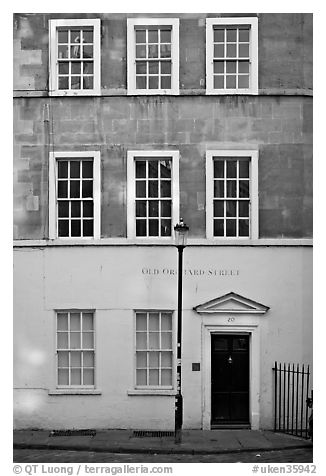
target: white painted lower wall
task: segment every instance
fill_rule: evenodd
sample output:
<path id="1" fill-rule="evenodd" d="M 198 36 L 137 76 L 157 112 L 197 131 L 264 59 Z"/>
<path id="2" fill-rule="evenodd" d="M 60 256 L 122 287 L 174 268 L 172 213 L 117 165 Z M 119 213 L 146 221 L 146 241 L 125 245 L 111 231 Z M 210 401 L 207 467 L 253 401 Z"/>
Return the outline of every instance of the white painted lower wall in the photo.
<path id="1" fill-rule="evenodd" d="M 166 395 L 141 395 L 134 391 L 134 310 L 177 310 L 177 250 L 173 247 L 123 246 L 16 248 L 14 254 L 14 408 L 16 428 L 103 428 L 174 429 L 174 402 L 173 391 Z M 210 428 L 210 332 L 233 332 L 240 328 L 251 334 L 250 412 L 252 428 L 271 428 L 273 423 L 273 361 L 312 364 L 312 247 L 246 247 L 188 246 L 184 253 L 184 267 L 182 392 L 184 397 L 184 428 Z M 94 394 L 82 395 L 56 394 L 55 309 L 95 309 L 96 329 L 96 387 Z M 267 306 L 271 309 L 262 316 L 240 315 L 230 323 L 224 315 L 201 316 L 192 308 L 232 291 Z M 201 371 L 192 371 L 193 362 L 201 364 Z"/>

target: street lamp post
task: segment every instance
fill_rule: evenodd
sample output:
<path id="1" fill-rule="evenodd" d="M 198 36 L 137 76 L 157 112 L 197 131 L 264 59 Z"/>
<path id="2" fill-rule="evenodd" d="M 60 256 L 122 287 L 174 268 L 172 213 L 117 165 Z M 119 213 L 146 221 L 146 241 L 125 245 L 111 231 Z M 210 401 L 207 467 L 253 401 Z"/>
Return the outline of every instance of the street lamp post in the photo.
<path id="1" fill-rule="evenodd" d="M 181 382 L 181 366 L 182 344 L 182 292 L 183 270 L 183 251 L 186 246 L 189 227 L 184 223 L 182 218 L 180 218 L 180 223 L 174 226 L 175 234 L 175 245 L 178 250 L 178 304 L 177 327 L 177 371 L 176 375 L 177 379 L 177 390 L 175 402 L 175 443 L 181 443 L 181 434 L 183 419 L 183 402 Z"/>

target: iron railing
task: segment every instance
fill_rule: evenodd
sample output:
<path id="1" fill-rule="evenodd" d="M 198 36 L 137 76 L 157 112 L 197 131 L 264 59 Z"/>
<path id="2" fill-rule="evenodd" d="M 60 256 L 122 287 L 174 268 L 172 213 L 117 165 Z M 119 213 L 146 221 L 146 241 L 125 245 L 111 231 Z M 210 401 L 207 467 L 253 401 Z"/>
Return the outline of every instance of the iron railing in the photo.
<path id="1" fill-rule="evenodd" d="M 310 372 L 309 365 L 289 364 L 283 364 L 275 362 L 274 373 L 274 431 L 290 434 L 304 438 L 309 438 L 309 402 L 312 397 L 312 393 L 310 379 Z"/>

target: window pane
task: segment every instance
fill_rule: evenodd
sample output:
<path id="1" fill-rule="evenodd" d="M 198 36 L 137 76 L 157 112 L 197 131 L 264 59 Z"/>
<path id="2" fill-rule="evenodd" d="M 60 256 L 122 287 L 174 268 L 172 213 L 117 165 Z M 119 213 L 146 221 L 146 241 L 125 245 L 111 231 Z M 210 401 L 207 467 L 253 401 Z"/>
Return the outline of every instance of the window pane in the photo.
<path id="1" fill-rule="evenodd" d="M 94 367 L 94 354 L 95 353 L 86 351 L 84 352 L 83 353 L 83 366 L 86 367 Z"/>
<path id="2" fill-rule="evenodd" d="M 214 79 L 214 88 L 217 89 L 223 89 L 224 87 L 224 76 L 216 76 L 215 74 Z"/>
<path id="3" fill-rule="evenodd" d="M 159 332 L 150 332 L 149 335 L 149 349 L 159 349 L 159 336 L 160 336 Z"/>
<path id="4" fill-rule="evenodd" d="M 161 44 L 160 47 L 160 57 L 163 58 L 171 58 L 171 44 Z"/>
<path id="5" fill-rule="evenodd" d="M 137 61 L 136 64 L 136 74 L 141 74 L 146 75 L 147 71 L 147 62 L 145 61 Z"/>
<path id="6" fill-rule="evenodd" d="M 235 180 L 227 180 L 227 197 L 236 197 L 237 183 Z"/>
<path id="7" fill-rule="evenodd" d="M 218 180 L 214 180 L 214 197 L 218 198 L 222 197 L 223 199 L 224 195 L 224 181 Z"/>
<path id="8" fill-rule="evenodd" d="M 58 349 L 68 349 L 68 333 L 66 332 L 61 332 L 57 334 L 57 345 Z"/>
<path id="9" fill-rule="evenodd" d="M 148 58 L 158 58 L 158 45 L 148 45 Z"/>
<path id="10" fill-rule="evenodd" d="M 149 79 L 149 89 L 158 89 L 158 76 L 150 76 Z"/>
<path id="11" fill-rule="evenodd" d="M 83 343 L 82 347 L 85 349 L 90 349 L 94 348 L 94 345 L 93 332 L 83 332 L 82 337 Z"/>
<path id="12" fill-rule="evenodd" d="M 146 45 L 136 45 L 136 58 L 145 58 L 146 56 Z"/>
<path id="13" fill-rule="evenodd" d="M 151 178 L 157 178 L 158 176 L 158 161 L 154 160 L 156 161 L 149 160 L 151 161 L 148 161 L 148 176 Z"/>
<path id="14" fill-rule="evenodd" d="M 171 197 L 171 181 L 163 180 L 162 179 L 160 188 L 161 190 L 161 197 Z"/>
<path id="15" fill-rule="evenodd" d="M 226 210 L 226 216 L 229 217 L 236 217 L 237 207 L 237 202 L 232 200 L 232 201 L 229 200 L 225 202 Z"/>
<path id="16" fill-rule="evenodd" d="M 94 385 L 94 370 L 92 369 L 84 369 L 83 372 L 83 384 L 86 385 Z"/>
<path id="17" fill-rule="evenodd" d="M 71 385 L 81 385 L 81 369 L 72 369 L 71 372 Z"/>
<path id="18" fill-rule="evenodd" d="M 71 220 L 71 236 L 74 237 L 80 237 L 81 235 L 81 220 Z"/>
<path id="19" fill-rule="evenodd" d="M 69 354 L 68 352 L 64 352 L 60 351 L 59 353 L 58 351 L 58 367 L 69 367 Z"/>
<path id="20" fill-rule="evenodd" d="M 241 73 L 249 73 L 249 61 L 239 61 L 238 66 L 238 72 Z"/>
<path id="21" fill-rule="evenodd" d="M 236 62 L 234 61 L 230 61 L 226 62 L 226 73 L 236 73 Z"/>
<path id="22" fill-rule="evenodd" d="M 68 181 L 64 181 L 60 180 L 59 182 L 58 180 L 58 198 L 68 198 Z"/>
<path id="23" fill-rule="evenodd" d="M 146 220 L 141 219 L 137 219 L 136 222 L 136 236 L 147 236 L 147 231 Z"/>
<path id="24" fill-rule="evenodd" d="M 61 237 L 68 237 L 69 235 L 69 221 L 67 220 L 59 220 L 58 223 L 58 236 Z"/>
<path id="25" fill-rule="evenodd" d="M 162 161 L 161 159 L 160 164 L 160 170 L 161 178 L 170 178 L 171 176 L 171 162 L 170 160 Z"/>
<path id="26" fill-rule="evenodd" d="M 142 201 L 138 200 L 136 202 L 136 217 L 146 217 L 146 201 Z"/>
<path id="27" fill-rule="evenodd" d="M 155 30 L 148 30 L 148 42 L 151 43 L 157 43 L 158 41 L 158 31 L 157 29 Z"/>
<path id="28" fill-rule="evenodd" d="M 82 177 L 85 178 L 93 178 L 93 161 L 87 160 L 83 160 L 82 163 Z"/>
<path id="29" fill-rule="evenodd" d="M 71 29 L 70 32 L 70 42 L 73 43 L 80 43 L 81 40 L 80 35 L 80 29 Z"/>
<path id="30" fill-rule="evenodd" d="M 172 370 L 166 370 L 166 369 L 161 371 L 161 385 L 164 386 L 171 386 L 172 384 Z"/>
<path id="31" fill-rule="evenodd" d="M 68 162 L 66 161 L 58 161 L 58 178 L 67 178 L 68 176 Z"/>
<path id="32" fill-rule="evenodd" d="M 159 331 L 159 313 L 149 313 L 149 330 Z"/>
<path id="33" fill-rule="evenodd" d="M 239 201 L 239 216 L 242 217 L 248 217 L 249 215 L 249 202 L 247 201 Z"/>
<path id="34" fill-rule="evenodd" d="M 223 74 L 224 72 L 224 61 L 214 61 L 214 73 L 218 73 Z"/>
<path id="35" fill-rule="evenodd" d="M 68 330 L 68 314 L 66 313 L 58 313 L 57 316 L 57 329 L 60 330 Z"/>
<path id="36" fill-rule="evenodd" d="M 81 89 L 81 77 L 79 76 L 71 76 L 71 88 L 74 89 Z"/>
<path id="37" fill-rule="evenodd" d="M 239 44 L 239 57 L 243 58 L 244 57 L 249 57 L 249 44 Z"/>
<path id="38" fill-rule="evenodd" d="M 80 75 L 81 73 L 81 62 L 72 62 L 71 65 L 71 73 L 74 74 Z"/>
<path id="39" fill-rule="evenodd" d="M 214 236 L 224 236 L 224 220 L 220 219 L 216 219 L 218 220 L 214 220 Z"/>
<path id="40" fill-rule="evenodd" d="M 158 197 L 158 181 L 150 180 L 148 181 L 149 187 L 149 192 L 148 196 L 151 197 Z"/>
<path id="41" fill-rule="evenodd" d="M 68 43 L 68 30 L 58 30 L 58 43 Z"/>
<path id="42" fill-rule="evenodd" d="M 224 201 L 216 200 L 214 200 L 214 217 L 223 217 L 224 215 Z"/>
<path id="43" fill-rule="evenodd" d="M 70 348 L 73 349 L 77 349 L 81 348 L 81 344 L 80 339 L 81 335 L 80 332 L 71 332 L 70 335 Z"/>
<path id="44" fill-rule="evenodd" d="M 239 32 L 239 42 L 249 42 L 249 29 L 241 29 L 240 27 Z"/>
<path id="45" fill-rule="evenodd" d="M 249 88 L 249 75 L 242 75 L 238 77 L 238 87 L 241 88 Z"/>
<path id="46" fill-rule="evenodd" d="M 230 29 L 228 28 L 226 32 L 226 38 L 227 42 L 236 42 L 237 38 L 237 29 Z"/>
<path id="47" fill-rule="evenodd" d="M 149 367 L 152 368 L 159 368 L 159 352 L 149 352 Z"/>
<path id="48" fill-rule="evenodd" d="M 145 178 L 146 176 L 146 162 L 144 161 L 138 161 L 138 159 L 135 163 L 135 174 L 136 178 Z"/>
<path id="49" fill-rule="evenodd" d="M 84 332 L 86 330 L 92 330 L 94 329 L 93 320 L 93 314 L 91 313 L 82 312 L 82 317 L 83 321 L 82 322 Z"/>
<path id="50" fill-rule="evenodd" d="M 136 197 L 139 198 L 146 197 L 146 181 L 140 180 L 142 181 L 137 180 L 136 183 Z"/>
<path id="51" fill-rule="evenodd" d="M 83 47 L 83 58 L 93 58 L 93 45 L 88 45 Z"/>
<path id="52" fill-rule="evenodd" d="M 236 178 L 237 174 L 237 161 L 235 160 L 229 160 L 226 162 L 227 166 L 227 177 L 230 178 Z"/>
<path id="53" fill-rule="evenodd" d="M 159 215 L 159 201 L 157 200 L 153 200 L 149 201 L 149 216 L 152 217 L 158 217 Z"/>
<path id="54" fill-rule="evenodd" d="M 239 177 L 242 178 L 249 178 L 249 161 L 245 160 L 240 160 L 239 163 Z"/>
<path id="55" fill-rule="evenodd" d="M 159 385 L 159 371 L 157 370 L 150 370 L 149 373 L 149 385 Z"/>
<path id="56" fill-rule="evenodd" d="M 85 28 L 82 32 L 83 42 L 86 43 L 92 43 L 93 41 L 93 30 L 85 30 Z"/>
<path id="57" fill-rule="evenodd" d="M 93 220 L 83 220 L 83 236 L 86 237 L 92 237 L 94 233 L 93 226 L 94 223 Z"/>
<path id="58" fill-rule="evenodd" d="M 171 236 L 171 220 L 163 219 L 161 221 L 161 236 Z"/>
<path id="59" fill-rule="evenodd" d="M 58 202 L 58 217 L 69 217 L 69 202 L 67 201 L 62 201 Z"/>
<path id="60" fill-rule="evenodd" d="M 165 30 L 161 29 L 160 32 L 160 42 L 163 43 L 170 43 L 171 41 L 171 30 Z"/>
<path id="61" fill-rule="evenodd" d="M 136 346 L 137 350 L 143 349 L 147 349 L 147 334 L 144 332 L 137 332 L 136 335 Z"/>
<path id="62" fill-rule="evenodd" d="M 214 42 L 224 42 L 225 32 L 225 30 L 223 29 L 214 29 Z"/>
<path id="63" fill-rule="evenodd" d="M 224 44 L 214 44 L 214 57 L 217 58 L 224 58 Z"/>
<path id="64" fill-rule="evenodd" d="M 239 222 L 239 236 L 249 236 L 249 220 L 244 220 L 240 219 Z"/>
<path id="65" fill-rule="evenodd" d="M 146 330 L 147 328 L 147 317 L 146 313 L 137 313 L 136 316 L 136 330 Z"/>
<path id="66" fill-rule="evenodd" d="M 149 236 L 158 236 L 159 222 L 159 220 L 150 219 L 149 222 Z"/>
<path id="67" fill-rule="evenodd" d="M 58 58 L 60 59 L 64 58 L 68 58 L 68 46 L 59 46 L 58 49 Z"/>
<path id="68" fill-rule="evenodd" d="M 161 352 L 161 367 L 165 367 L 172 368 L 172 352 Z"/>
<path id="69" fill-rule="evenodd" d="M 83 216 L 86 217 L 93 217 L 93 201 L 84 201 L 83 204 Z"/>
<path id="70" fill-rule="evenodd" d="M 226 56 L 229 57 L 236 57 L 236 44 L 227 44 L 226 51 Z"/>
<path id="71" fill-rule="evenodd" d="M 163 61 L 165 62 L 161 62 L 161 74 L 171 74 L 171 61 Z"/>
<path id="72" fill-rule="evenodd" d="M 68 75 L 69 73 L 69 62 L 59 62 L 58 65 L 58 71 L 59 75 Z"/>
<path id="73" fill-rule="evenodd" d="M 136 368 L 146 368 L 147 366 L 147 352 L 136 352 Z"/>
<path id="74" fill-rule="evenodd" d="M 58 385 L 69 385 L 69 370 L 58 369 Z"/>
<path id="75" fill-rule="evenodd" d="M 162 332 L 161 335 L 161 348 L 164 349 L 172 349 L 172 333 L 170 332 Z"/>
<path id="76" fill-rule="evenodd" d="M 80 368 L 81 366 L 81 352 L 72 352 L 71 351 L 70 356 L 71 367 L 76 367 Z"/>
<path id="77" fill-rule="evenodd" d="M 144 30 L 136 30 L 136 43 L 145 43 L 146 41 L 146 31 Z"/>
<path id="78" fill-rule="evenodd" d="M 147 385 L 147 371 L 145 370 L 137 370 L 136 373 L 136 385 L 142 386 L 143 385 Z"/>
<path id="79" fill-rule="evenodd" d="M 93 76 L 84 76 L 83 79 L 83 89 L 93 89 L 94 85 L 93 84 Z"/>
<path id="80" fill-rule="evenodd" d="M 223 178 L 224 176 L 224 161 L 220 160 L 214 160 L 214 178 Z"/>
<path id="81" fill-rule="evenodd" d="M 149 63 L 149 74 L 158 74 L 159 72 L 159 62 L 157 61 L 152 61 L 150 62 Z"/>
<path id="82" fill-rule="evenodd" d="M 162 76 L 161 79 L 161 89 L 171 89 L 171 76 Z"/>
<path id="83" fill-rule="evenodd" d="M 235 89 L 236 87 L 236 76 L 227 75 L 226 78 L 226 88 L 231 89 Z"/>
<path id="84" fill-rule="evenodd" d="M 240 180 L 239 183 L 239 195 L 241 198 L 245 198 L 249 197 L 249 181 L 247 180 Z"/>
<path id="85" fill-rule="evenodd" d="M 236 236 L 236 220 L 226 220 L 226 236 Z"/>
<path id="86" fill-rule="evenodd" d="M 79 198 L 80 196 L 80 181 L 78 180 L 72 180 L 74 181 L 70 181 L 70 198 Z"/>
<path id="87" fill-rule="evenodd" d="M 161 201 L 161 216 L 164 217 L 171 217 L 171 201 L 169 200 L 163 200 L 165 201 Z"/>
<path id="88" fill-rule="evenodd" d="M 172 317 L 171 313 L 161 313 L 161 328 L 163 331 L 166 330 L 171 330 L 172 328 Z"/>
<path id="89" fill-rule="evenodd" d="M 80 313 L 71 313 L 70 316 L 70 330 L 73 331 L 79 331 L 80 329 Z"/>
<path id="90" fill-rule="evenodd" d="M 72 201 L 71 204 L 71 217 L 75 217 L 79 218 L 81 215 L 81 202 L 79 201 Z"/>
<path id="91" fill-rule="evenodd" d="M 82 183 L 82 197 L 84 198 L 88 197 L 92 198 L 93 196 L 93 182 L 88 180 L 83 180 Z"/>

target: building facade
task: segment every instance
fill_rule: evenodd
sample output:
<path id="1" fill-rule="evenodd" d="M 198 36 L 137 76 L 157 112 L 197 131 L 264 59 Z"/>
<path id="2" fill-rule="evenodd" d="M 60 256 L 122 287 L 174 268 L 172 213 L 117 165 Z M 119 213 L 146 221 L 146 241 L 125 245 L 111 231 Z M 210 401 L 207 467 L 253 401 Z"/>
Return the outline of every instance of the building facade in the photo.
<path id="1" fill-rule="evenodd" d="M 273 366 L 275 361 L 312 364 L 312 14 L 14 14 L 14 407 L 16 428 L 102 428 L 173 429 L 176 377 L 177 253 L 172 229 L 181 217 L 190 228 L 188 245 L 184 251 L 182 361 L 182 390 L 184 401 L 184 428 L 210 428 L 233 425 L 265 430 L 273 425 Z"/>

